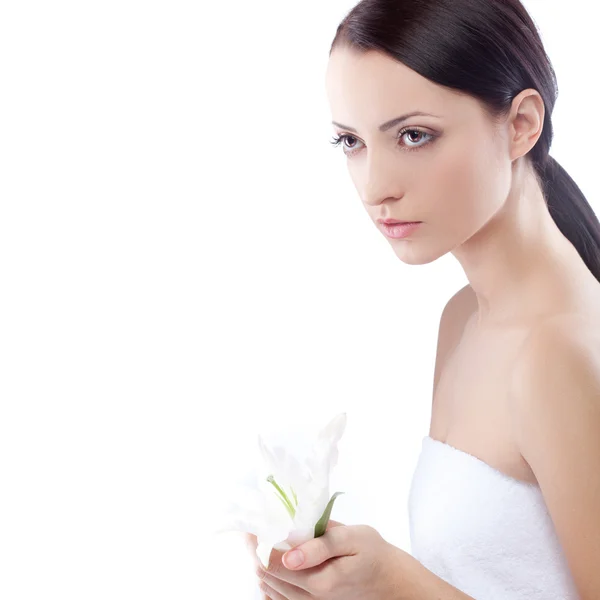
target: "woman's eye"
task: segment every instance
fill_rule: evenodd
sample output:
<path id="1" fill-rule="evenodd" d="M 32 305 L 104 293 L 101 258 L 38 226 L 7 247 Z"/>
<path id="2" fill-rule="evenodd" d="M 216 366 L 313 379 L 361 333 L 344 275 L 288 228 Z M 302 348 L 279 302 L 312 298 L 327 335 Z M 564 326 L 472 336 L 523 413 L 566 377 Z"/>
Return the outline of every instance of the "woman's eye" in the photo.
<path id="1" fill-rule="evenodd" d="M 412 143 L 418 143 L 419 139 L 414 140 L 411 137 L 412 134 L 416 134 L 417 138 L 419 137 L 417 136 L 427 136 L 428 134 L 422 131 L 418 130 L 409 130 L 404 134 L 408 136 L 408 140 Z"/>
<path id="2" fill-rule="evenodd" d="M 359 140 L 353 136 L 346 134 L 342 134 L 342 135 L 335 137 L 331 143 L 335 146 L 342 144 L 342 147 L 345 154 L 352 154 L 352 152 L 347 152 L 346 149 L 354 150 L 354 145 L 353 147 L 352 142 L 358 142 Z M 350 146 L 348 145 L 347 141 L 350 141 Z"/>
<path id="3" fill-rule="evenodd" d="M 406 135 L 408 140 L 407 144 L 402 144 L 407 151 L 412 151 L 417 150 L 429 143 L 435 136 L 419 129 L 407 128 L 399 132 L 397 139 L 402 140 Z M 342 134 L 342 135 L 335 137 L 331 143 L 335 146 L 337 146 L 343 143 L 343 150 L 346 155 L 350 156 L 354 154 L 356 149 L 356 143 L 361 144 L 360 140 L 352 135 Z M 426 136 L 427 141 L 423 143 L 419 143 L 423 138 L 423 136 Z M 349 141 L 351 145 L 347 145 Z"/>

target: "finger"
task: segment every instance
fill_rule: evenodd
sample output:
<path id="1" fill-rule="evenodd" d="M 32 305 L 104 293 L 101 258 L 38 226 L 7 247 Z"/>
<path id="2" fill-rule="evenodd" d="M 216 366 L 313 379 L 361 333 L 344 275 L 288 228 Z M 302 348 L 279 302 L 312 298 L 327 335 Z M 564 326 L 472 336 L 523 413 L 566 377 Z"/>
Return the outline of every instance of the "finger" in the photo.
<path id="1" fill-rule="evenodd" d="M 257 537 L 254 535 L 249 533 L 245 533 L 244 538 L 245 543 L 247 547 L 253 550 L 255 550 L 257 545 Z"/>
<path id="2" fill-rule="evenodd" d="M 261 564 L 256 551 L 258 543 L 255 535 L 248 533 L 246 533 L 244 538 L 246 547 L 249 553 L 253 563 L 256 568 Z"/>
<path id="3" fill-rule="evenodd" d="M 284 552 L 273 549 L 270 556 L 268 569 L 266 569 L 256 554 L 257 542 L 257 536 L 246 532 L 244 537 L 247 548 L 250 552 L 253 563 L 255 568 L 255 572 L 259 580 L 259 585 L 265 581 L 265 575 L 271 575 L 273 582 L 278 578 L 292 586 L 294 582 L 289 580 L 294 577 L 294 573 L 285 568 L 282 562 L 282 557 Z M 268 596 L 268 592 L 262 590 L 261 600 L 275 600 L 275 595 Z M 279 594 L 273 588 L 269 588 L 272 594 Z M 297 585 L 297 592 L 304 591 L 304 589 Z M 300 578 L 295 576 L 295 583 L 300 583 Z M 285 573 L 287 571 L 287 580 Z"/>
<path id="4" fill-rule="evenodd" d="M 263 595 L 263 600 L 287 600 L 277 592 L 272 589 L 266 584 L 262 582 L 259 587 Z"/>
<path id="5" fill-rule="evenodd" d="M 327 531 L 333 527 L 345 526 L 341 523 L 330 519 L 326 527 L 326 531 Z"/>
<path id="6" fill-rule="evenodd" d="M 335 526 L 327 530 L 323 536 L 309 540 L 300 545 L 292 551 L 286 552 L 283 561 L 286 568 L 294 571 L 311 568 L 321 564 L 330 559 L 337 557 L 355 555 L 358 551 L 358 536 L 362 531 L 359 526 Z M 299 559 L 296 563 L 292 562 L 296 552 L 299 552 Z"/>
<path id="7" fill-rule="evenodd" d="M 320 565 L 312 570 L 309 577 L 308 573 L 301 571 L 297 572 L 287 569 L 283 563 L 281 558 L 284 553 L 273 550 L 267 570 L 259 560 L 256 564 L 255 574 L 261 581 L 267 576 L 272 580 L 276 579 L 308 593 L 310 589 L 311 584 L 315 579 L 327 565 Z"/>
<path id="8" fill-rule="evenodd" d="M 260 585 L 261 589 L 269 596 L 276 600 L 276 598 L 282 598 L 282 600 L 305 600 L 310 598 L 309 594 L 304 590 L 284 581 L 271 576 L 267 573 L 263 575 Z M 275 592 L 276 596 L 271 595 Z"/>

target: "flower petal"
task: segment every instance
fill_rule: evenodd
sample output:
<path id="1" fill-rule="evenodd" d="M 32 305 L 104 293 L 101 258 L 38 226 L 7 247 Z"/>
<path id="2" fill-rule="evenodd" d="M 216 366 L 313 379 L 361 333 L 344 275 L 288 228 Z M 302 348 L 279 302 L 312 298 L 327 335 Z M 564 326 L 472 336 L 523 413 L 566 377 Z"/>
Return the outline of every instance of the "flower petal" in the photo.
<path id="1" fill-rule="evenodd" d="M 336 494 L 329 501 L 329 479 L 331 468 L 337 464 L 338 453 L 337 444 L 346 427 L 346 412 L 337 416 L 320 431 L 308 457 L 303 464 L 281 446 L 270 447 L 258 436 L 259 447 L 268 471 L 268 475 L 273 477 L 272 482 L 267 481 L 267 476 L 257 478 L 254 487 L 244 486 L 235 494 L 237 502 L 232 503 L 228 512 L 228 523 L 231 528 L 220 531 L 240 530 L 257 536 L 257 555 L 264 566 L 268 567 L 271 552 L 273 548 L 286 551 L 315 537 L 319 520 L 328 519 Z"/>
<path id="2" fill-rule="evenodd" d="M 258 541 L 256 551 L 258 557 L 265 568 L 268 568 L 270 556 L 275 542 L 264 540 L 262 541 Z"/>
<path id="3" fill-rule="evenodd" d="M 310 454 L 306 461 L 315 482 L 320 487 L 324 487 L 328 485 L 331 468 L 337 465 L 338 459 L 338 453 L 337 444 L 345 431 L 347 420 L 347 415 L 345 412 L 338 415 L 331 420 L 319 434 Z"/>
<path id="4" fill-rule="evenodd" d="M 297 529 L 313 528 L 325 511 L 330 498 L 329 489 L 329 482 L 331 467 L 337 463 L 337 443 L 345 430 L 346 422 L 346 412 L 337 416 L 318 434 L 317 439 L 313 446 L 311 454 L 306 458 L 306 464 L 311 474 L 311 482 L 303 491 L 294 520 Z"/>
<path id="5" fill-rule="evenodd" d="M 276 446 L 272 449 L 263 441 L 260 435 L 258 441 L 261 453 L 265 461 L 268 474 L 273 476 L 279 484 L 287 488 L 293 488 L 297 494 L 311 482 L 311 474 L 309 469 L 299 461 L 296 457 L 281 446 Z"/>
<path id="6" fill-rule="evenodd" d="M 223 526 L 217 531 L 220 533 L 230 531 L 242 531 L 254 534 L 258 537 L 270 535 L 276 537 L 277 541 L 286 539 L 289 533 L 294 527 L 294 523 L 267 482 L 258 480 L 254 487 L 245 485 L 236 490 L 236 501 L 231 501 L 220 520 Z"/>

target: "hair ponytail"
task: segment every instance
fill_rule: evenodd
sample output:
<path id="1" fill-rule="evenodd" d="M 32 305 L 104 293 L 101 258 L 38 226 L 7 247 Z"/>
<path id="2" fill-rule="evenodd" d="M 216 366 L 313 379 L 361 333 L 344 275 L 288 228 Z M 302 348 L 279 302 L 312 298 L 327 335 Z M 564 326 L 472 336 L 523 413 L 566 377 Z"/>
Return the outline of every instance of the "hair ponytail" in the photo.
<path id="1" fill-rule="evenodd" d="M 560 230 L 576 249 L 593 275 L 600 281 L 600 221 L 580 189 L 564 168 L 552 157 L 548 156 L 544 167 L 540 170 L 539 175 L 545 199 L 551 216 Z"/>

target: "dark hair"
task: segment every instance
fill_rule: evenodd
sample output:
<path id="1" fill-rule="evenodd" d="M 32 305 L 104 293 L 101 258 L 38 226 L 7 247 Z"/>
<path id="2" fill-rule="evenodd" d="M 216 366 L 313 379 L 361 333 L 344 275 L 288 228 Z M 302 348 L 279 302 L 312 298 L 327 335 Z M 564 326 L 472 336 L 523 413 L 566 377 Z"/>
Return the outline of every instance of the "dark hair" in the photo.
<path id="1" fill-rule="evenodd" d="M 388 55 L 434 83 L 466 93 L 478 99 L 486 112 L 493 119 L 509 115 L 513 98 L 525 89 L 534 88 L 542 97 L 545 108 L 543 130 L 537 142 L 526 157 L 532 164 L 551 216 L 560 230 L 576 249 L 591 272 L 600 282 L 600 222 L 578 186 L 554 158 L 548 156 L 553 137 L 552 114 L 558 94 L 556 75 L 533 20 L 519 0 L 361 0 L 346 16 L 338 27 L 329 54 L 337 47 L 347 47 L 357 51 L 377 50 Z"/>

